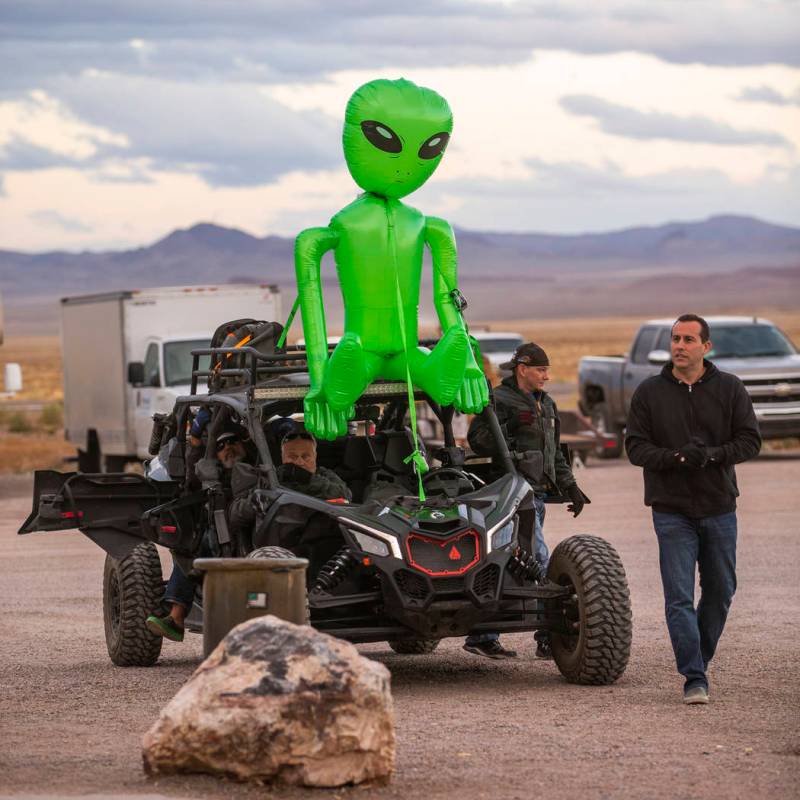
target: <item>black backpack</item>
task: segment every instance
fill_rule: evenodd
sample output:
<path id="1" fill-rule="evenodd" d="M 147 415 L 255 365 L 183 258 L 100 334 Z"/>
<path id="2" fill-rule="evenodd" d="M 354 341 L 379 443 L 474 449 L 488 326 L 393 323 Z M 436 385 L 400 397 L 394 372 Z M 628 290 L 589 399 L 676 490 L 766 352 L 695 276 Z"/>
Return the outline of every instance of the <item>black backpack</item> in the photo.
<path id="1" fill-rule="evenodd" d="M 217 328 L 211 340 L 211 348 L 252 347 L 264 354 L 271 354 L 275 353 L 277 343 L 283 331 L 283 325 L 273 322 L 245 318 L 224 323 Z M 249 359 L 246 353 L 240 354 L 221 354 L 212 356 L 210 366 L 211 374 L 208 380 L 208 387 L 211 392 L 243 384 L 247 381 L 241 376 L 220 376 L 220 371 L 224 369 L 241 369 L 249 366 Z"/>

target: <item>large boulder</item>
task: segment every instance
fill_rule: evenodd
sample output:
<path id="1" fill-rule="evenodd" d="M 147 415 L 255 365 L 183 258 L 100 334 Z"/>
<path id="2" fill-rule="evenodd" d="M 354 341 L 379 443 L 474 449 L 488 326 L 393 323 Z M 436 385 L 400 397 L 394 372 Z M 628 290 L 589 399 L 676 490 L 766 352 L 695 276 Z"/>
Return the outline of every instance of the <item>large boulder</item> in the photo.
<path id="1" fill-rule="evenodd" d="M 330 787 L 367 781 L 388 781 L 394 767 L 395 741 L 389 671 L 382 665 L 361 656 L 353 645 L 303 626 L 299 626 L 269 615 L 237 625 L 222 641 L 163 710 L 143 740 L 143 763 L 148 774 L 186 772 L 222 774 L 242 779 L 272 780 L 293 784 Z"/>

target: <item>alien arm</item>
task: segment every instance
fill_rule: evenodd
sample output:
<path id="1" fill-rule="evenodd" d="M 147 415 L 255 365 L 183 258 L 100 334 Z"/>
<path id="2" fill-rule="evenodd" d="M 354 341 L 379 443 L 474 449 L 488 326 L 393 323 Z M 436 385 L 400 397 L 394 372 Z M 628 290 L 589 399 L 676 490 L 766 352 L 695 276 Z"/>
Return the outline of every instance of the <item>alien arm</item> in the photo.
<path id="1" fill-rule="evenodd" d="M 456 308 L 450 295 L 451 290 L 457 289 L 457 252 L 455 238 L 450 224 L 445 220 L 434 217 L 426 217 L 425 240 L 431 251 L 433 270 L 433 299 L 442 330 L 446 331 L 455 325 L 465 328 L 463 318 Z"/>
<path id="2" fill-rule="evenodd" d="M 295 244 L 295 270 L 305 338 L 311 388 L 319 388 L 322 383 L 327 356 L 327 336 L 320 273 L 321 261 L 324 253 L 337 247 L 339 239 L 338 234 L 330 228 L 310 228 L 301 232 L 297 237 Z"/>

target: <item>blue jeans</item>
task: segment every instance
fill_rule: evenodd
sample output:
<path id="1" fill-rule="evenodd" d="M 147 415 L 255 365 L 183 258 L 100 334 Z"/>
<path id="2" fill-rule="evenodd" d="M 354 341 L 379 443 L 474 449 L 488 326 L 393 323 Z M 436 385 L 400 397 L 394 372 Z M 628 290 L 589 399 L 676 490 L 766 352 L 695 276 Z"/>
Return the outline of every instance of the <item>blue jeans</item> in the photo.
<path id="1" fill-rule="evenodd" d="M 665 599 L 666 619 L 678 671 L 685 679 L 685 689 L 708 685 L 706 670 L 716 650 L 736 588 L 736 555 L 737 521 L 735 512 L 709 517 L 694 519 L 678 514 L 653 511 L 654 528 L 658 539 L 661 575 Z M 700 583 L 700 599 L 695 609 L 694 603 L 695 576 L 696 564 L 699 569 Z"/>
<path id="2" fill-rule="evenodd" d="M 177 564 L 173 562 L 173 568 L 165 590 L 164 601 L 169 604 L 175 603 L 181 605 L 187 612 L 191 610 L 194 598 L 196 587 L 196 583 L 189 579 Z"/>
<path id="3" fill-rule="evenodd" d="M 549 550 L 545 542 L 543 534 L 543 527 L 546 511 L 546 507 L 543 498 L 537 497 L 534 500 L 535 509 L 534 526 L 534 554 L 536 559 L 543 567 L 546 570 L 549 563 Z M 500 639 L 498 633 L 482 633 L 468 636 L 465 642 L 468 646 Z"/>

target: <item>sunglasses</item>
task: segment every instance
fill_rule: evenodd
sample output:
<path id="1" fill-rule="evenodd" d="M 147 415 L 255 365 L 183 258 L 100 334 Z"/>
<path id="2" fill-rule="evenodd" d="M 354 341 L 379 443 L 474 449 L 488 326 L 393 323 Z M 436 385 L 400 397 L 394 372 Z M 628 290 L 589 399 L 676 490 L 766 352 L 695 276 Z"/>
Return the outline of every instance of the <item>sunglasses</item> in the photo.
<path id="1" fill-rule="evenodd" d="M 283 437 L 282 444 L 291 441 L 300 439 L 314 442 L 315 440 L 312 434 L 304 431 L 302 432 L 292 432 Z"/>
<path id="2" fill-rule="evenodd" d="M 216 447 L 216 451 L 219 452 L 225 448 L 226 446 L 235 444 L 240 442 L 242 440 L 238 438 L 227 438 L 222 441 L 217 443 Z"/>

